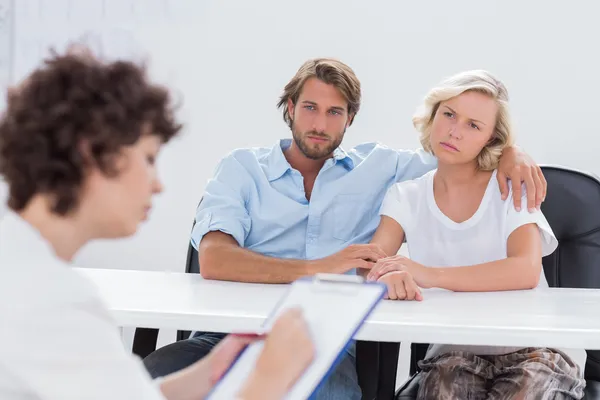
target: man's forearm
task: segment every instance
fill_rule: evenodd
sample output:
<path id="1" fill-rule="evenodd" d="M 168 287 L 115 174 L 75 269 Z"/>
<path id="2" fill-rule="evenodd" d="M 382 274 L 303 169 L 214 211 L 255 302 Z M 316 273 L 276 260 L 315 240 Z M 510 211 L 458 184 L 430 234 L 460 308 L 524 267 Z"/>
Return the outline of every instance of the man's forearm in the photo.
<path id="1" fill-rule="evenodd" d="M 211 232 L 212 237 L 203 239 L 200 244 L 199 253 L 200 273 L 204 278 L 209 279 L 255 283 L 289 283 L 301 277 L 310 275 L 319 272 L 318 262 L 314 261 L 276 258 L 262 255 L 239 246 L 230 236 L 220 232 Z"/>

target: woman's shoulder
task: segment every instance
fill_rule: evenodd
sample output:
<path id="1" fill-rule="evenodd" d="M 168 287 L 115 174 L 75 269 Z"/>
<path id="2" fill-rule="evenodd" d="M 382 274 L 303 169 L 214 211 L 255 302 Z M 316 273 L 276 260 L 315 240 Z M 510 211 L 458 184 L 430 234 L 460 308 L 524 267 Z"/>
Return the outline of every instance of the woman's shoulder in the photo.
<path id="1" fill-rule="evenodd" d="M 400 181 L 394 184 L 394 187 L 398 190 L 405 192 L 407 194 L 415 194 L 426 191 L 428 187 L 431 183 L 436 170 L 432 170 L 417 178 L 408 180 Z"/>

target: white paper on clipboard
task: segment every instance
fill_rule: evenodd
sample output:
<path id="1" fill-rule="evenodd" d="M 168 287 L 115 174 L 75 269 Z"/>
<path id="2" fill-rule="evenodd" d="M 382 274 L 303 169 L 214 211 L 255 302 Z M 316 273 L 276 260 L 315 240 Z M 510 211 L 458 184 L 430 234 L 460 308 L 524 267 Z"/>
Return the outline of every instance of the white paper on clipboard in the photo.
<path id="1" fill-rule="evenodd" d="M 272 314 L 265 323 L 265 328 L 269 329 L 281 313 L 290 307 L 300 307 L 306 319 L 315 347 L 315 359 L 285 398 L 287 400 L 303 400 L 309 398 L 330 373 L 332 368 L 340 359 L 349 343 L 364 321 L 382 298 L 386 289 L 384 285 L 376 283 L 364 283 L 361 277 L 343 275 L 319 275 L 313 279 L 307 278 L 294 282 L 287 293 L 276 306 Z M 251 345 L 243 352 L 235 363 L 215 387 L 208 397 L 211 400 L 231 399 L 235 398 L 252 371 L 264 344 L 262 341 Z"/>

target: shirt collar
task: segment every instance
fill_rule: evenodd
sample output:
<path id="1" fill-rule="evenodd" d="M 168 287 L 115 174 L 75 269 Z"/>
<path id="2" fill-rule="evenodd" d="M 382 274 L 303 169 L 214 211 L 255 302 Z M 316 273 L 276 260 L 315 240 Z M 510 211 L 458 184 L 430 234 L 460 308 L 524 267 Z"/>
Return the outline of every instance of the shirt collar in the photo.
<path id="1" fill-rule="evenodd" d="M 336 161 L 340 161 L 341 162 L 350 170 L 354 168 L 354 163 L 352 159 L 342 147 L 338 147 L 335 151 L 334 149 L 333 157 Z"/>
<path id="2" fill-rule="evenodd" d="M 283 153 L 291 144 L 292 139 L 281 139 L 271 149 L 267 157 L 267 170 L 266 174 L 269 181 L 273 181 L 278 179 L 291 169 L 291 166 L 285 157 Z M 339 146 L 333 153 L 333 159 L 337 162 L 341 162 L 349 169 L 353 169 L 354 165 L 353 161 L 349 155 Z"/>

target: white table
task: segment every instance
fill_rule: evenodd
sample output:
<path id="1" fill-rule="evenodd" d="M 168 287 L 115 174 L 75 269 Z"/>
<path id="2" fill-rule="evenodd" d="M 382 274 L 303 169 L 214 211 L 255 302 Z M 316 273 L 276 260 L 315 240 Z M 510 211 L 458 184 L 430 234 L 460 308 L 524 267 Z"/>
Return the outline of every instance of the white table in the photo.
<path id="1" fill-rule="evenodd" d="M 523 346 L 600 349 L 600 290 L 572 289 L 535 289 L 537 290 L 488 293 L 456 293 L 439 290 L 425 290 L 423 302 L 405 301 L 382 301 L 356 335 L 356 339 L 375 341 L 515 346 Z M 286 289 L 286 285 L 271 285 L 208 281 L 196 274 L 92 269 L 77 269 L 97 285 L 118 324 L 125 327 L 141 327 L 222 332 L 243 331 L 258 328 Z"/>

